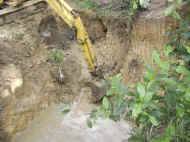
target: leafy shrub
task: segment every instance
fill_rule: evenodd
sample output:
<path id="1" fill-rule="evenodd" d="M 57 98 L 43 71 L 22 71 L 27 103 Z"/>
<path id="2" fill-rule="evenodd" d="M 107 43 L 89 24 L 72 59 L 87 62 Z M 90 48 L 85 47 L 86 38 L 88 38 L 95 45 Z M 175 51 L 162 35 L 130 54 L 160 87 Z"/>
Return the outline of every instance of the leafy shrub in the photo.
<path id="1" fill-rule="evenodd" d="M 125 98 L 127 94 L 127 89 L 125 85 L 121 82 L 122 78 L 121 74 L 119 74 L 117 75 L 112 77 L 107 80 L 108 86 L 107 92 L 105 97 L 103 98 L 102 103 L 102 107 L 101 105 L 100 110 L 105 113 L 103 113 L 105 117 L 109 117 L 115 120 L 119 120 L 122 116 L 126 109 L 126 103 Z"/>
<path id="2" fill-rule="evenodd" d="M 55 49 L 51 50 L 51 51 L 49 55 L 49 60 L 55 63 L 61 64 L 62 63 L 63 63 L 64 58 L 64 54 L 62 50 L 58 49 Z"/>
<path id="3" fill-rule="evenodd" d="M 159 55 L 156 51 L 153 55 L 154 61 L 157 66 L 153 68 L 148 67 L 143 83 L 139 83 L 135 92 L 132 92 L 131 95 L 134 99 L 130 103 L 130 109 L 129 113 L 137 125 L 142 130 L 145 141 L 162 142 L 179 141 L 185 141 L 185 142 L 190 140 L 190 131 L 188 127 L 190 124 L 190 118 L 189 120 L 190 112 L 190 94 L 189 90 L 190 84 L 190 71 L 182 64 L 178 63 L 178 60 L 174 60 L 174 58 L 167 57 L 167 59 L 163 60 L 160 59 Z"/>
<path id="4" fill-rule="evenodd" d="M 106 95 L 107 96 L 103 97 L 100 107 L 96 110 L 94 110 L 91 114 L 91 116 L 89 120 L 88 119 L 88 124 L 91 128 L 93 126 L 91 125 L 95 123 L 97 118 L 100 117 L 106 118 L 110 118 L 114 120 L 118 120 L 125 116 L 124 114 L 126 111 L 127 104 L 125 100 L 126 100 L 128 90 L 126 86 L 122 83 L 122 78 L 121 74 L 118 74 L 118 75 L 111 77 L 108 79 L 106 81 L 107 90 Z"/>

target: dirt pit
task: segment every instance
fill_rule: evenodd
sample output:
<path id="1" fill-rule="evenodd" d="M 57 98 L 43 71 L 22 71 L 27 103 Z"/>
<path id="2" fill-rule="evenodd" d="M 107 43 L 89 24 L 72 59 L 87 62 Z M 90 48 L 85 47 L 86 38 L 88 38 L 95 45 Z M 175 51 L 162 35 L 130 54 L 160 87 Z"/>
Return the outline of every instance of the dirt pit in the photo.
<path id="1" fill-rule="evenodd" d="M 34 118 L 43 110 L 47 108 L 52 104 L 57 103 L 70 103 L 76 100 L 82 89 L 85 88 L 84 83 L 92 79 L 82 53 L 80 45 L 76 41 L 74 32 L 64 24 L 64 22 L 51 11 L 47 5 L 43 3 L 40 3 L 32 7 L 27 8 L 15 13 L 1 17 L 0 30 L 0 78 L 1 76 L 0 85 L 0 108 L 0 141 L 5 142 L 10 142 L 13 136 L 18 132 L 23 131 Z M 99 18 L 96 14 L 87 12 L 81 12 L 81 16 L 93 43 L 93 49 L 96 55 L 97 61 L 97 65 L 100 66 L 105 77 L 115 74 L 119 72 L 123 64 L 125 55 L 128 49 L 128 21 L 125 19 Z M 51 60 L 51 53 L 56 50 L 62 51 L 64 55 L 63 62 L 57 63 Z M 63 82 L 59 80 L 60 72 L 64 74 L 64 80 Z M 89 95 L 89 100 L 91 100 L 91 95 Z"/>

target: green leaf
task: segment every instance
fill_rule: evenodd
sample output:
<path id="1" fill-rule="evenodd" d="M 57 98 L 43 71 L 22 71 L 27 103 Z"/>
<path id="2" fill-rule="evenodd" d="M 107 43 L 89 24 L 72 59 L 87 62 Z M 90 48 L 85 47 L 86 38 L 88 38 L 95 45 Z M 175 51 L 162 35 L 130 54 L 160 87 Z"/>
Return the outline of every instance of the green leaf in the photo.
<path id="1" fill-rule="evenodd" d="M 165 16 L 170 16 L 175 9 L 175 6 L 174 5 L 170 5 L 165 11 L 165 13 L 164 11 Z"/>
<path id="2" fill-rule="evenodd" d="M 156 64 L 160 64 L 160 56 L 158 52 L 157 51 L 153 51 L 152 57 L 153 55 L 153 60 Z"/>
<path id="3" fill-rule="evenodd" d="M 119 74 L 115 75 L 115 76 L 111 78 L 111 88 L 114 94 L 115 93 L 116 93 L 118 89 L 121 82 L 122 78 L 121 74 Z"/>
<path id="4" fill-rule="evenodd" d="M 109 82 L 112 82 L 108 84 L 110 84 L 110 86 L 107 91 L 106 96 L 122 95 L 126 95 L 128 91 L 126 90 L 128 90 L 125 84 L 122 83 L 122 75 L 120 74 L 118 74 L 114 76 L 109 79 Z"/>
<path id="5" fill-rule="evenodd" d="M 133 5 L 132 5 L 134 10 L 138 8 L 138 5 L 136 1 L 133 1 Z"/>
<path id="6" fill-rule="evenodd" d="M 152 140 L 151 142 L 171 142 L 173 137 L 175 134 L 175 126 L 174 126 L 171 124 L 169 124 L 164 133 L 159 137 Z"/>
<path id="7" fill-rule="evenodd" d="M 108 91 L 107 89 L 106 96 L 109 96 L 107 97 L 112 96 L 114 95 L 114 94 L 112 90 L 113 89 L 109 89 Z"/>
<path id="8" fill-rule="evenodd" d="M 147 92 L 144 98 L 144 103 L 148 103 L 147 104 L 152 100 L 153 92 Z"/>
<path id="9" fill-rule="evenodd" d="M 180 74 L 189 75 L 190 75 L 190 71 L 184 66 L 179 66 L 176 68 L 176 72 Z"/>
<path id="10" fill-rule="evenodd" d="M 176 11 L 173 11 L 171 15 L 174 19 L 178 20 L 182 19 L 181 18 L 180 14 Z"/>
<path id="11" fill-rule="evenodd" d="M 190 88 L 188 88 L 185 93 L 185 96 L 184 96 L 187 101 L 190 101 Z"/>
<path id="12" fill-rule="evenodd" d="M 177 82 L 173 79 L 175 78 L 171 78 L 163 77 L 162 79 L 161 77 L 161 82 L 162 80 L 165 84 L 165 87 L 169 87 L 176 88 Z"/>
<path id="13" fill-rule="evenodd" d="M 133 118 L 137 118 L 142 111 L 142 105 L 140 104 L 136 104 L 132 107 L 134 107 L 132 111 L 132 116 Z"/>
<path id="14" fill-rule="evenodd" d="M 174 49 L 171 45 L 167 45 L 164 49 L 164 54 L 167 56 L 174 51 Z"/>
<path id="15" fill-rule="evenodd" d="M 68 113 L 69 111 L 70 113 L 70 107 L 72 107 L 68 104 L 63 104 L 60 109 L 62 114 L 64 114 L 64 115 Z"/>
<path id="16" fill-rule="evenodd" d="M 190 54 L 190 47 L 186 45 L 185 46 L 185 47 L 188 53 Z"/>
<path id="17" fill-rule="evenodd" d="M 102 104 L 104 109 L 107 110 L 110 108 L 110 103 L 107 97 L 104 97 L 103 100 Z"/>
<path id="18" fill-rule="evenodd" d="M 147 66 L 145 74 L 145 80 L 151 81 L 155 79 L 156 73 L 152 68 L 153 67 Z"/>
<path id="19" fill-rule="evenodd" d="M 168 124 L 170 125 L 166 128 L 165 135 L 171 138 L 170 139 L 170 140 L 173 138 L 171 137 L 175 135 L 175 126 L 172 124 Z"/>
<path id="20" fill-rule="evenodd" d="M 157 126 L 159 125 L 159 123 L 154 116 L 150 116 L 149 114 L 149 120 L 151 121 L 152 125 Z"/>
<path id="21" fill-rule="evenodd" d="M 91 119 L 87 119 L 87 126 L 90 128 L 94 127 L 93 126 L 92 120 Z"/>
<path id="22" fill-rule="evenodd" d="M 184 0 L 176 0 L 177 7 L 178 6 L 180 6 Z"/>
<path id="23" fill-rule="evenodd" d="M 177 117 L 182 118 L 183 117 L 185 113 L 185 109 L 183 105 L 177 105 L 176 109 L 177 115 Z"/>
<path id="24" fill-rule="evenodd" d="M 163 72 L 168 72 L 170 67 L 170 63 L 167 61 L 162 61 L 160 58 L 160 56 L 158 52 L 156 51 L 154 51 L 153 54 L 153 61 L 161 68 Z"/>
<path id="25" fill-rule="evenodd" d="M 170 66 L 169 62 L 165 61 L 160 61 L 160 64 L 159 65 L 163 72 L 166 73 L 169 71 L 170 67 Z"/>
<path id="26" fill-rule="evenodd" d="M 144 98 L 146 91 L 145 92 L 145 87 L 142 83 L 138 83 L 137 86 L 137 91 L 140 96 L 140 98 Z"/>
<path id="27" fill-rule="evenodd" d="M 121 100 L 123 101 L 119 103 L 115 101 L 114 102 L 113 108 L 112 117 L 114 120 L 119 120 L 121 116 L 122 115 L 123 115 L 126 110 L 127 105 L 125 101 Z"/>

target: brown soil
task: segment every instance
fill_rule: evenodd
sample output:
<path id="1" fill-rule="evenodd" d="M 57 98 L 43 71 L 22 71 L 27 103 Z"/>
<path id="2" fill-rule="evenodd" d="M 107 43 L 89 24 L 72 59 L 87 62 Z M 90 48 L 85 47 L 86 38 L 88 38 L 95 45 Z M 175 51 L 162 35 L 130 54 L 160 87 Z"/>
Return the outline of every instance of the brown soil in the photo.
<path id="1" fill-rule="evenodd" d="M 22 11 L 16 15 L 20 19 L 15 19 L 15 15 L 8 15 L 9 19 L 12 23 L 8 24 L 8 23 L 0 27 L 1 34 L 0 39 L 0 73 L 7 71 L 4 69 L 10 70 L 8 66 L 14 66 L 22 76 L 19 79 L 23 81 L 22 85 L 13 91 L 9 89 L 14 82 L 16 83 L 16 75 L 14 75 L 17 70 L 14 70 L 6 77 L 3 73 L 0 82 L 1 109 L 0 116 L 1 130 L 0 137 L 5 142 L 5 137 L 23 129 L 26 127 L 28 122 L 41 110 L 48 107 L 51 104 L 55 102 L 70 102 L 77 95 L 81 85 L 77 82 L 85 78 L 81 74 L 82 70 L 81 67 L 84 62 L 78 46 L 75 41 L 71 41 L 69 34 L 63 30 L 69 29 L 65 27 L 60 28 L 55 20 L 48 25 L 44 25 L 43 21 L 52 17 L 50 12 L 45 6 L 39 13 L 31 14 L 30 9 L 27 10 L 28 17 L 22 17 Z M 63 50 L 64 48 L 64 62 L 61 66 L 64 70 L 66 80 L 64 85 L 58 83 L 57 79 L 51 74 L 58 74 L 58 65 L 49 61 L 49 53 L 55 48 Z M 51 33 L 51 36 L 45 39 L 41 34 L 45 30 Z M 2 79 L 3 76 L 6 79 Z"/>
<path id="2" fill-rule="evenodd" d="M 132 26 L 132 29 L 130 37 L 130 48 L 125 60 L 126 61 L 124 64 L 123 69 L 123 73 L 126 83 L 132 83 L 137 82 L 142 79 L 144 72 L 145 65 L 152 64 L 152 51 L 155 50 L 162 50 L 166 42 L 167 38 L 165 34 L 168 28 L 168 27 L 171 23 L 171 20 L 169 23 L 169 19 L 164 16 L 164 11 L 166 8 L 166 0 L 153 0 L 150 5 L 148 9 L 145 11 L 139 12 Z"/>

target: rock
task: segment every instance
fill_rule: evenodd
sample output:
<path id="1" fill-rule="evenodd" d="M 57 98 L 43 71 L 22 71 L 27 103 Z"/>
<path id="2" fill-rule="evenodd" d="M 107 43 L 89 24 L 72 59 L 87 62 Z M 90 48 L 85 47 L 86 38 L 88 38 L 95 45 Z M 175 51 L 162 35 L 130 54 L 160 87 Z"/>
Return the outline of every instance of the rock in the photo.
<path id="1" fill-rule="evenodd" d="M 107 90 L 105 83 L 101 82 L 86 82 L 85 85 L 91 89 L 92 97 L 92 101 L 95 103 L 100 102 L 102 98 L 106 95 L 106 88 Z"/>
<path id="2" fill-rule="evenodd" d="M 22 86 L 23 84 L 23 80 L 22 75 L 20 69 L 18 69 L 14 64 L 10 64 L 5 66 L 0 70 L 0 79 L 1 77 L 0 84 L 1 84 L 0 88 L 1 92 L 0 97 L 5 98 L 3 97 L 7 97 L 12 94 L 15 93 L 16 89 Z"/>

